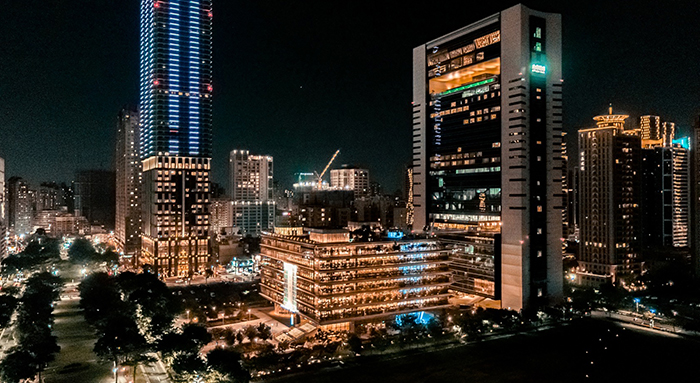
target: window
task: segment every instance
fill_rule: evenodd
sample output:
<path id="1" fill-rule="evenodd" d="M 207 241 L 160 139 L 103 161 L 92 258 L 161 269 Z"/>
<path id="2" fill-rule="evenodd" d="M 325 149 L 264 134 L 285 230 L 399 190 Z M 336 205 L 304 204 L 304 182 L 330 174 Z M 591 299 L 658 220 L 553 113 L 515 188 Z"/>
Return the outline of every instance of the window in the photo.
<path id="1" fill-rule="evenodd" d="M 539 52 L 543 51 L 542 50 L 542 46 L 541 42 L 536 42 L 534 47 L 534 51 Z"/>
<path id="2" fill-rule="evenodd" d="M 542 38 L 541 33 L 542 35 L 542 29 L 539 27 L 538 26 L 535 30 L 534 35 L 535 38 Z"/>

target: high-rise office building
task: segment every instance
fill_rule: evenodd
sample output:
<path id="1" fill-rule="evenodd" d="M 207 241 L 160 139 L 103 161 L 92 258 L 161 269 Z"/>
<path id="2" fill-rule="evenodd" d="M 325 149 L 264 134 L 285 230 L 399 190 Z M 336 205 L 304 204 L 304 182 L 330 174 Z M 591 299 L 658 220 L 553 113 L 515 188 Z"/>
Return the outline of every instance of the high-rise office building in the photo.
<path id="1" fill-rule="evenodd" d="M 273 189 L 273 157 L 266 155 L 252 155 L 246 150 L 234 150 L 230 152 L 229 171 L 229 192 L 233 202 L 232 225 L 239 228 L 243 235 L 259 236 L 263 231 L 271 229 L 274 225 L 275 211 L 275 203 Z"/>
<path id="2" fill-rule="evenodd" d="M 211 204 L 210 210 L 211 214 L 211 233 L 213 237 L 226 234 L 231 234 L 233 226 L 232 222 L 233 216 L 233 201 L 227 197 L 223 197 L 219 198 L 213 198 Z"/>
<path id="3" fill-rule="evenodd" d="M 642 149 L 641 167 L 642 185 L 641 192 L 643 245 L 645 249 L 671 247 L 689 247 L 689 238 L 690 184 L 689 155 L 688 150 L 679 144 L 666 147 L 658 145 L 654 147 Z"/>
<path id="4" fill-rule="evenodd" d="M 2 158 L 0 158 L 0 260 L 4 259 L 7 255 L 7 215 L 5 183 L 5 160 Z"/>
<path id="5" fill-rule="evenodd" d="M 212 138 L 212 0 L 141 0 L 140 102 L 139 107 L 141 126 L 140 140 L 143 178 L 141 263 L 152 265 L 162 277 L 189 276 L 205 270 L 210 253 L 209 214 L 209 179 Z"/>
<path id="6" fill-rule="evenodd" d="M 11 177 L 7 182 L 7 203 L 8 225 L 9 230 L 15 235 L 23 235 L 30 234 L 32 230 L 33 206 L 32 208 L 33 201 L 32 194 L 28 183 L 23 179 L 19 177 Z"/>
<path id="7" fill-rule="evenodd" d="M 638 130 L 625 130 L 624 125 L 628 116 L 613 114 L 611 106 L 608 114 L 595 117 L 597 127 L 579 130 L 579 152 L 580 180 L 579 184 L 580 232 L 579 270 L 576 276 L 578 282 L 585 285 L 599 285 L 610 281 L 616 283 L 622 275 L 641 272 L 640 246 L 642 214 L 640 201 L 641 191 L 641 141 Z"/>
<path id="8" fill-rule="evenodd" d="M 647 147 L 651 147 L 662 146 L 667 147 L 671 146 L 675 136 L 675 124 L 671 122 L 662 122 L 659 116 L 650 115 L 640 116 L 640 127 L 642 143 L 642 146 Z"/>
<path id="9" fill-rule="evenodd" d="M 115 172 L 107 170 L 94 169 L 90 170 L 83 170 L 76 172 L 76 178 L 74 186 L 75 215 L 84 217 L 93 225 L 101 225 L 108 229 L 112 229 L 115 222 L 116 194 L 116 189 Z"/>
<path id="10" fill-rule="evenodd" d="M 356 168 L 351 166 L 343 165 L 343 167 L 339 169 L 334 169 L 330 170 L 330 186 L 335 189 L 350 190 L 354 191 L 355 198 L 358 198 L 368 196 L 370 191 L 369 172 L 367 169 Z"/>
<path id="11" fill-rule="evenodd" d="M 700 154 L 697 152 L 700 147 L 700 116 L 695 119 L 690 141 L 690 169 L 691 173 L 690 182 L 690 193 L 691 198 L 690 205 L 690 211 L 691 249 L 692 268 L 695 275 L 700 277 Z"/>
<path id="12" fill-rule="evenodd" d="M 493 241 L 493 233 L 501 233 L 495 251 L 500 254 L 500 275 L 496 276 L 502 306 L 516 310 L 558 300 L 562 298 L 562 147 L 562 102 L 561 17 L 557 14 L 541 12 L 517 5 L 415 48 L 413 56 L 413 205 L 415 210 L 414 229 L 442 229 L 463 230 L 475 234 L 483 232 Z"/>
<path id="13" fill-rule="evenodd" d="M 136 107 L 125 107 L 117 114 L 117 134 L 115 155 L 116 179 L 116 209 L 115 234 L 118 250 L 125 256 L 134 259 L 140 250 L 141 246 L 141 184 L 142 180 L 141 163 L 139 152 L 139 115 Z"/>

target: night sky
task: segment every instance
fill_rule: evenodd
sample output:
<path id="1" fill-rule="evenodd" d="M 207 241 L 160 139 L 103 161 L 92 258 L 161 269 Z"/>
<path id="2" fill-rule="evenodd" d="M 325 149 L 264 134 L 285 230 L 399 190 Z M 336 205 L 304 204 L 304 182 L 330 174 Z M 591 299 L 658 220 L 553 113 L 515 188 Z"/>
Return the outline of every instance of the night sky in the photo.
<path id="1" fill-rule="evenodd" d="M 320 1 L 214 0 L 214 181 L 226 185 L 227 152 L 238 147 L 275 157 L 275 177 L 286 187 L 295 171 L 321 171 L 336 149 L 342 149 L 336 164 L 351 163 L 369 167 L 372 178 L 383 184 L 388 193 L 400 188 L 403 166 L 411 161 L 412 48 L 506 8 L 518 1 L 450 1 L 417 3 L 404 1 Z M 75 169 L 112 167 L 116 115 L 122 104 L 138 103 L 138 0 L 105 1 L 5 0 L 0 11 L 0 157 L 6 158 L 7 176 L 20 175 L 34 184 L 44 181 L 72 181 Z M 696 1 L 558 1 L 525 1 L 533 9 L 563 13 L 564 41 L 564 123 L 568 133 L 592 124 L 592 116 L 605 112 L 609 102 L 635 119 L 641 114 L 659 114 L 663 119 L 677 122 L 686 133 L 700 110 L 700 7 Z"/>

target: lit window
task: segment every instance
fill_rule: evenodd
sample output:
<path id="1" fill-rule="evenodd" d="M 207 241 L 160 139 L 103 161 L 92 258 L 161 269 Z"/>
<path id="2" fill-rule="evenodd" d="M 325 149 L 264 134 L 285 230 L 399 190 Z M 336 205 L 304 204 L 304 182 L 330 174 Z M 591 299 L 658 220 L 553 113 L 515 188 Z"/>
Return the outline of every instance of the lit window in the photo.
<path id="1" fill-rule="evenodd" d="M 541 33 L 542 35 L 542 29 L 539 27 L 538 26 L 535 30 L 534 35 L 535 38 L 542 38 Z"/>

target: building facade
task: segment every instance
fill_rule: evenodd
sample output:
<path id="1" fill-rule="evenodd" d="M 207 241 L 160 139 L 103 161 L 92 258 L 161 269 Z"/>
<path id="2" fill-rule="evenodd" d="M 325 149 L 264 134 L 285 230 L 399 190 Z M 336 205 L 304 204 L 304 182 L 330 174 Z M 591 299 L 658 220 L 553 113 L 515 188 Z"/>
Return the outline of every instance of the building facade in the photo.
<path id="1" fill-rule="evenodd" d="M 690 194 L 691 198 L 690 205 L 690 209 L 691 252 L 692 268 L 695 276 L 700 276 L 700 213 L 698 213 L 700 210 L 700 156 L 697 149 L 700 148 L 700 115 L 695 119 L 690 140 L 690 170 L 691 174 L 690 181 Z"/>
<path id="2" fill-rule="evenodd" d="M 117 114 L 117 135 L 115 155 L 116 169 L 116 188 L 115 237 L 119 251 L 125 256 L 134 259 L 140 250 L 141 246 L 141 184 L 142 180 L 141 163 L 139 152 L 139 137 L 140 131 L 138 110 L 134 107 L 125 107 Z"/>
<path id="3" fill-rule="evenodd" d="M 641 198 L 641 140 L 638 130 L 625 130 L 624 125 L 628 116 L 612 114 L 612 106 L 608 114 L 595 117 L 597 127 L 579 130 L 579 153 L 580 180 L 579 184 L 580 232 L 579 269 L 576 276 L 578 282 L 585 285 L 597 285 L 609 282 L 617 283 L 620 277 L 641 272 L 641 225 L 642 221 Z"/>
<path id="4" fill-rule="evenodd" d="M 2 158 L 0 158 L 0 260 L 4 259 L 8 255 L 7 251 L 8 245 L 8 231 L 7 224 L 8 220 L 7 207 L 6 195 L 5 180 L 5 160 Z"/>
<path id="5" fill-rule="evenodd" d="M 349 232 L 345 230 L 320 230 L 312 230 L 308 236 L 288 236 L 276 234 L 263 234 L 261 245 L 262 262 L 261 281 L 261 295 L 273 302 L 279 311 L 297 313 L 321 325 L 344 324 L 360 319 L 370 319 L 411 312 L 435 309 L 448 306 L 448 289 L 451 282 L 448 259 L 450 251 L 433 239 L 399 241 L 349 242 Z"/>
<path id="6" fill-rule="evenodd" d="M 369 170 L 345 166 L 339 169 L 334 169 L 330 170 L 330 185 L 332 189 L 350 190 L 354 191 L 355 198 L 367 197 L 370 193 Z"/>
<path id="7" fill-rule="evenodd" d="M 275 212 L 275 202 L 273 186 L 273 157 L 266 155 L 251 155 L 247 150 L 234 150 L 230 152 L 229 167 L 229 192 L 233 202 L 232 225 L 241 229 L 243 235 L 261 236 L 262 231 L 270 230 L 274 226 Z"/>
<path id="8" fill-rule="evenodd" d="M 212 144 L 212 0 L 179 1 L 175 0 L 141 0 L 140 29 L 140 99 L 139 108 L 141 125 L 140 140 L 143 181 L 141 263 L 152 265 L 161 277 L 188 276 L 205 271 L 210 254 L 209 209 L 211 148 Z"/>
<path id="9" fill-rule="evenodd" d="M 12 234 L 17 235 L 22 235 L 31 234 L 32 229 L 33 211 L 33 202 L 32 193 L 27 182 L 23 179 L 19 177 L 11 177 L 7 182 L 7 203 L 8 227 Z"/>
<path id="10" fill-rule="evenodd" d="M 562 254 L 562 105 L 561 18 L 558 14 L 540 12 L 518 5 L 415 48 L 413 52 L 413 186 L 414 230 L 459 230 L 473 232 L 501 233 L 499 246 L 502 252 L 500 297 L 503 308 L 519 309 L 558 301 L 563 297 Z"/>
<path id="11" fill-rule="evenodd" d="M 643 244 L 645 248 L 686 247 L 690 246 L 690 187 L 689 150 L 677 144 L 672 146 L 659 146 L 642 149 L 642 166 L 641 170 L 643 187 L 641 191 L 643 214 L 642 230 L 643 234 Z"/>
<path id="12" fill-rule="evenodd" d="M 640 116 L 640 131 L 643 147 L 654 147 L 659 146 L 666 147 L 670 147 L 675 138 L 675 124 L 672 122 L 663 122 L 659 116 L 650 115 Z"/>
<path id="13" fill-rule="evenodd" d="M 91 224 L 103 226 L 108 230 L 114 228 L 115 221 L 116 199 L 116 172 L 107 170 L 91 169 L 93 170 L 81 170 L 76 173 L 74 188 L 74 193 L 75 215 L 85 217 Z"/>

